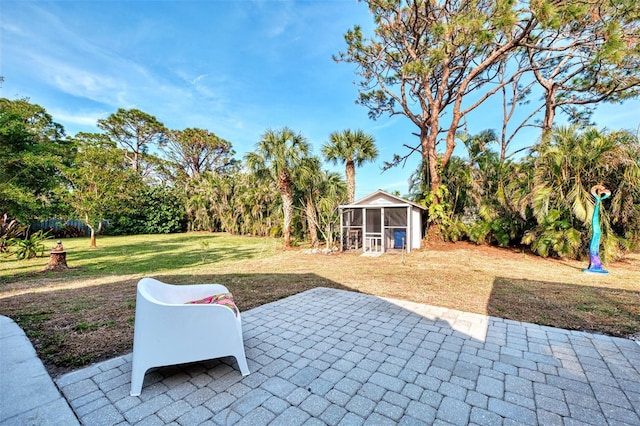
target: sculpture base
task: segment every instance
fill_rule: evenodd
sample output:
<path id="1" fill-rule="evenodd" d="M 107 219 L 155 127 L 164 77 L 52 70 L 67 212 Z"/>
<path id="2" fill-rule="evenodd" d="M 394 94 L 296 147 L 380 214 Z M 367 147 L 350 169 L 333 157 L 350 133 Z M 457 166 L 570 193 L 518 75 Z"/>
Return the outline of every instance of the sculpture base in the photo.
<path id="1" fill-rule="evenodd" d="M 583 269 L 583 272 L 588 273 L 595 273 L 604 274 L 608 274 L 608 271 L 601 268 L 586 268 L 588 269 Z"/>

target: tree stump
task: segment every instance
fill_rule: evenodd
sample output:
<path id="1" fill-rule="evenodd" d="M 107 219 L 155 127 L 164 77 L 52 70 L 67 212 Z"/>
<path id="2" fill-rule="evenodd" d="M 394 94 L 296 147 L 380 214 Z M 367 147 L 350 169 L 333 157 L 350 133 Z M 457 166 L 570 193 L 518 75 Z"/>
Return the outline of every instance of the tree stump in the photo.
<path id="1" fill-rule="evenodd" d="M 68 268 L 66 261 L 66 251 L 50 251 L 50 258 L 48 264 L 41 272 L 50 271 L 58 271 L 67 270 Z"/>

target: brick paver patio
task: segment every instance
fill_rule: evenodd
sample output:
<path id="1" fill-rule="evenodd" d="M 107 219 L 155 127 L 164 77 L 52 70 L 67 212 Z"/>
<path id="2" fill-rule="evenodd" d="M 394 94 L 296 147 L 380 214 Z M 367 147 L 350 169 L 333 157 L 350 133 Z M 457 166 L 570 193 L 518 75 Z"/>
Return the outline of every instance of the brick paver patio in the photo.
<path id="1" fill-rule="evenodd" d="M 251 375 L 242 378 L 233 358 L 155 369 L 147 373 L 141 397 L 129 397 L 131 355 L 116 358 L 60 377 L 55 381 L 84 425 L 192 425 L 199 424 L 222 425 L 441 425 L 640 425 L 640 345 L 631 340 L 541 326 L 333 289 L 318 288 L 242 313 L 245 342 Z"/>

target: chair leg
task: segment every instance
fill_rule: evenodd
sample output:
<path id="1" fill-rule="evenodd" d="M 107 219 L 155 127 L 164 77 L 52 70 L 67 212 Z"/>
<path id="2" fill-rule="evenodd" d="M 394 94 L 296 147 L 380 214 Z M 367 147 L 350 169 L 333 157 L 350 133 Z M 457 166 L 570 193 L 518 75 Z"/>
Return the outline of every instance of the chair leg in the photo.
<path id="1" fill-rule="evenodd" d="M 134 365 L 132 369 L 131 376 L 131 385 L 130 396 L 140 396 L 144 380 L 144 378 L 147 368 Z"/>
<path id="2" fill-rule="evenodd" d="M 246 358 L 243 353 L 241 356 L 236 355 L 235 357 L 241 372 L 242 376 L 246 376 L 250 374 L 250 373 L 246 359 Z"/>
<path id="3" fill-rule="evenodd" d="M 236 361 L 240 369 L 242 376 L 246 376 L 250 374 L 247 362 L 245 353 L 244 346 L 241 346 L 233 356 L 236 358 Z"/>

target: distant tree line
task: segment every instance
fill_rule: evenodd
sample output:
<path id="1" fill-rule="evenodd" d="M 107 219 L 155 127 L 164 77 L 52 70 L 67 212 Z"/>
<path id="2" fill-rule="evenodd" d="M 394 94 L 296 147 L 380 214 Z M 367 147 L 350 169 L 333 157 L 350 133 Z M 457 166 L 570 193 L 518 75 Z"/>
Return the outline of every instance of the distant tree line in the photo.
<path id="1" fill-rule="evenodd" d="M 81 219 L 92 231 L 92 246 L 99 231 L 114 234 L 166 233 L 187 231 L 225 231 L 233 234 L 284 237 L 286 247 L 299 242 L 335 244 L 339 221 L 338 205 L 352 201 L 356 166 L 378 157 L 374 139 L 360 131 L 333 132 L 322 147 L 323 159 L 342 163 L 352 183 L 348 185 L 339 174 L 322 170 L 322 159 L 311 154 L 311 146 L 304 136 L 288 128 L 265 131 L 251 153 L 238 160 L 231 143 L 204 129 L 167 130 L 156 118 L 138 110 L 120 110 L 98 123 L 101 133 L 79 133 L 70 138 L 43 108 L 24 100 L 0 99 L 0 211 L 23 225 L 52 217 Z M 409 198 L 428 207 L 428 222 L 438 222 L 442 238 L 449 241 L 466 239 L 481 244 L 528 247 L 542 256 L 583 257 L 587 252 L 593 203 L 589 188 L 600 183 L 614 192 L 603 208 L 603 258 L 610 259 L 640 246 L 640 145 L 638 136 L 624 131 L 602 131 L 574 126 L 555 128 L 549 137 L 534 145 L 529 154 L 516 160 L 501 158 L 499 137 L 492 130 L 473 135 L 458 133 L 457 138 L 465 145 L 467 156 L 453 156 L 443 171 L 443 184 L 437 188 L 438 204 L 433 202 L 423 166 L 412 175 Z"/>
<path id="2" fill-rule="evenodd" d="M 0 99 L 0 139 L 3 147 L 0 153 L 0 212 L 22 224 L 53 218 L 78 218 L 91 230 L 91 246 L 95 246 L 97 233 L 122 234 L 167 233 L 190 230 L 224 231 L 234 234 L 265 236 L 284 236 L 286 246 L 307 240 L 316 247 L 322 241 L 332 245 L 337 232 L 338 204 L 348 201 L 347 186 L 341 176 L 323 169 L 321 159 L 312 154 L 310 145 L 304 136 L 289 129 L 267 130 L 256 145 L 256 149 L 244 159 L 236 159 L 232 144 L 207 129 L 168 130 L 157 118 L 137 109 L 121 109 L 96 123 L 100 133 L 80 133 L 68 137 L 61 126 L 41 106 L 30 103 L 27 99 Z M 346 130 L 332 134 L 323 149 L 331 152 L 330 161 L 343 161 L 350 172 L 350 189 L 355 190 L 355 166 L 376 159 L 377 153 L 373 138 L 360 131 Z"/>

